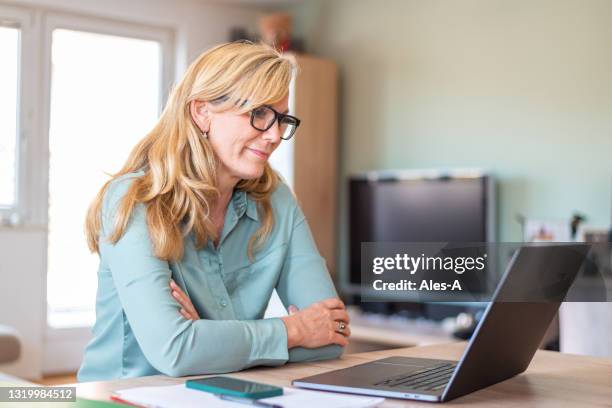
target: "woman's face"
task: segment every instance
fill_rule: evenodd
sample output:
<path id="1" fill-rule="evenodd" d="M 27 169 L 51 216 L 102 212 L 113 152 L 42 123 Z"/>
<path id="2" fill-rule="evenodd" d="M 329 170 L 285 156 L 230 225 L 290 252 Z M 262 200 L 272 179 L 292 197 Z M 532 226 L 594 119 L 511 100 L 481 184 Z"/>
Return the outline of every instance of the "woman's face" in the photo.
<path id="1" fill-rule="evenodd" d="M 221 112 L 214 112 L 214 106 L 204 102 L 202 108 L 196 107 L 196 116 L 202 114 L 206 116 L 198 119 L 194 117 L 201 129 L 208 131 L 208 139 L 220 162 L 219 176 L 224 178 L 229 177 L 235 181 L 242 179 L 254 179 L 260 177 L 263 173 L 265 163 L 280 143 L 282 134 L 278 122 L 266 131 L 260 131 L 252 127 L 250 123 L 250 112 L 242 114 L 232 110 Z M 288 97 L 272 105 L 277 112 L 288 113 Z"/>

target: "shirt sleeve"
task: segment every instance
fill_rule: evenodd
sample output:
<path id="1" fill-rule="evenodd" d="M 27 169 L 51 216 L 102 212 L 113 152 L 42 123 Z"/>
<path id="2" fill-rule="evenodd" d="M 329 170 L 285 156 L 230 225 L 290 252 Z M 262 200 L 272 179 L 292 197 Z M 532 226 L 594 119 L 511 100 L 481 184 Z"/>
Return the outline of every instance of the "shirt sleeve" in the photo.
<path id="1" fill-rule="evenodd" d="M 304 215 L 299 206 L 295 202 L 292 233 L 280 278 L 276 288 L 279 295 L 285 306 L 294 305 L 300 309 L 305 308 L 319 301 L 330 298 L 338 297 L 324 260 L 319 253 Z M 296 347 L 289 350 L 289 361 L 295 362 L 300 361 L 311 361 L 338 358 L 343 353 L 343 347 L 334 344 L 318 348 L 311 349 Z"/>
<path id="2" fill-rule="evenodd" d="M 168 262 L 155 258 L 146 222 L 146 208 L 139 204 L 134 210 L 125 233 L 116 244 L 109 244 L 102 235 L 100 242 L 100 257 L 109 266 L 117 292 L 127 320 L 143 353 L 153 367 L 162 373 L 172 376 L 194 375 L 235 371 L 257 365 L 281 365 L 288 361 L 287 336 L 284 324 L 280 319 L 268 319 L 248 321 L 230 320 L 186 320 L 179 312 L 180 307 L 171 295 L 169 284 L 171 273 Z M 103 232 L 109 233 L 113 225 L 114 212 L 129 183 L 120 180 L 117 186 L 111 185 L 105 199 L 103 213 Z"/>

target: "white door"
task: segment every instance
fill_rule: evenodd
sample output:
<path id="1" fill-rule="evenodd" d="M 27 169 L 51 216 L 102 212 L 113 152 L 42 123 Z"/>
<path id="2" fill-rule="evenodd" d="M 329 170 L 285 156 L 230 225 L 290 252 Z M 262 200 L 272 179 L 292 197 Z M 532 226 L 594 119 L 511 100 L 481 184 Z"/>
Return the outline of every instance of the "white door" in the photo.
<path id="1" fill-rule="evenodd" d="M 45 33 L 49 41 L 47 45 L 49 96 L 48 144 L 49 148 L 48 184 L 47 299 L 47 324 L 43 371 L 50 372 L 71 371 L 79 367 L 85 343 L 90 339 L 90 328 L 95 319 L 95 303 L 97 280 L 98 256 L 89 252 L 86 243 L 83 228 L 87 208 L 109 175 L 120 170 L 131 150 L 155 125 L 165 99 L 163 91 L 171 78 L 167 63 L 171 37 L 167 31 L 125 25 L 102 21 L 50 14 L 45 20 Z"/>
<path id="2" fill-rule="evenodd" d="M 161 111 L 172 81 L 175 62 L 172 30 L 76 15 L 52 13 L 41 9 L 0 5 L 0 157 L 0 325 L 12 326 L 20 333 L 23 347 L 20 360 L 12 364 L 0 366 L 0 370 L 24 378 L 37 379 L 45 372 L 73 371 L 79 366 L 84 345 L 88 341 L 95 299 L 97 257 L 88 253 L 83 232 L 84 215 L 88 204 L 107 177 L 104 172 L 117 172 L 132 146 L 151 129 Z"/>

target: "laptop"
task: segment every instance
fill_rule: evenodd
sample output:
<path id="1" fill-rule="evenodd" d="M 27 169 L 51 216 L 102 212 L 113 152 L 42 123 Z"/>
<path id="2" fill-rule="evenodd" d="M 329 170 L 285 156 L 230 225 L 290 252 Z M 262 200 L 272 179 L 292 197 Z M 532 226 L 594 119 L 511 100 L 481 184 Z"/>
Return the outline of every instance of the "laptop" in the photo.
<path id="1" fill-rule="evenodd" d="M 532 359 L 543 337 L 577 275 L 587 255 L 589 246 L 578 244 L 557 244 L 542 246 L 523 246 L 515 252 L 485 312 L 459 361 L 403 357 L 391 357 L 292 381 L 293 386 L 311 389 L 434 402 L 444 402 L 508 379 L 526 370 Z"/>

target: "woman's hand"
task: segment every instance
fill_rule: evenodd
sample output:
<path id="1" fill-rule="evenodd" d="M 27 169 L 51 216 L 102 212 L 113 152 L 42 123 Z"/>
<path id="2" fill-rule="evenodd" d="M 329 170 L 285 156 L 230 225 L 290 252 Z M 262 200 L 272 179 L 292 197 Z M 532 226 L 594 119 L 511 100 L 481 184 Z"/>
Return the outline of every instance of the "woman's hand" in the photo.
<path id="1" fill-rule="evenodd" d="M 333 344 L 344 346 L 348 345 L 348 337 L 350 336 L 349 317 L 344 305 L 342 301 L 336 298 L 331 298 L 316 303 L 300 311 L 290 308 L 290 315 L 282 318 L 287 330 L 288 340 L 288 348 L 299 346 L 307 348 L 315 348 Z"/>
<path id="2" fill-rule="evenodd" d="M 172 295 L 177 301 L 181 307 L 180 312 L 182 316 L 189 320 L 199 320 L 200 318 L 196 310 L 188 296 L 187 296 L 173 280 L 170 280 L 170 287 L 172 291 Z"/>

